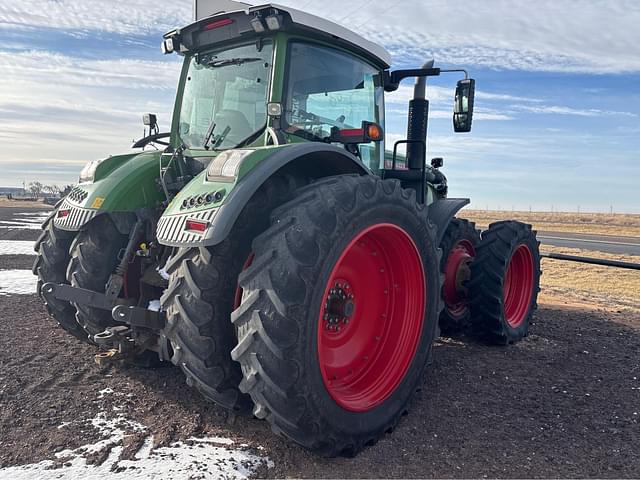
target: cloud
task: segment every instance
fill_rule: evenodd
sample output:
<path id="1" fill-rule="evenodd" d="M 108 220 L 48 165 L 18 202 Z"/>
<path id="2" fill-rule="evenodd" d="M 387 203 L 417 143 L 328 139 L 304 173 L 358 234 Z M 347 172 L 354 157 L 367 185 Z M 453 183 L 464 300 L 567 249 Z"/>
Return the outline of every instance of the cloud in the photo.
<path id="1" fill-rule="evenodd" d="M 514 2 L 510 0 L 489 0 L 462 7 L 445 0 L 417 0 L 391 3 L 391 7 L 381 12 L 383 1 L 358 1 L 360 8 L 355 22 L 353 15 L 346 18 L 341 14 L 328 13 L 331 20 L 339 20 L 347 26 L 362 31 L 365 36 L 386 46 L 394 53 L 396 61 L 415 64 L 433 56 L 438 64 L 471 65 L 500 69 L 539 71 L 601 73 L 640 72 L 640 44 L 637 40 L 637 27 L 640 23 L 640 3 L 633 0 L 619 0 L 608 2 L 588 0 L 540 0 L 533 2 Z M 343 3 L 337 0 L 309 3 L 308 8 L 314 13 L 326 16 L 328 12 L 344 12 Z M 300 0 L 280 0 L 294 8 Z"/>
<path id="2" fill-rule="evenodd" d="M 511 108 L 525 112 L 543 114 L 572 115 L 577 116 L 590 117 L 613 116 L 637 117 L 638 115 L 633 112 L 592 109 L 578 109 L 565 106 L 548 106 L 542 105 L 538 106 L 516 105 L 512 105 Z"/>
<path id="3" fill-rule="evenodd" d="M 78 31 L 85 30 L 103 31 L 124 34 L 137 34 L 169 30 L 187 23 L 191 20 L 191 2 L 187 0 L 160 0 L 152 4 L 146 0 L 134 0 L 105 2 L 101 0 L 21 0 L 0 3 L 0 22 L 11 26 L 67 29 L 76 35 Z"/>
<path id="4" fill-rule="evenodd" d="M 618 0 L 605 3 L 591 0 L 543 0 L 515 3 L 511 0 L 487 0 L 464 9 L 445 0 L 408 0 L 385 7 L 382 0 L 357 0 L 352 6 L 353 15 L 346 14 L 342 0 L 325 0 L 304 3 L 305 9 L 353 29 L 389 48 L 400 62 L 417 63 L 433 55 L 438 64 L 469 65 L 501 69 L 540 71 L 603 73 L 640 72 L 640 44 L 637 40 L 637 27 L 640 23 L 640 3 L 633 0 Z M 54 28 L 66 31 L 71 35 L 92 35 L 91 31 L 110 32 L 127 35 L 156 34 L 190 23 L 192 2 L 188 0 L 158 0 L 151 6 L 147 0 L 132 0 L 106 3 L 102 0 L 22 0 L 0 3 L 0 24 L 7 28 Z M 281 0 L 282 4 L 300 8 L 300 0 Z"/>
<path id="5" fill-rule="evenodd" d="M 12 81 L 4 84 L 0 102 L 0 136 L 4 141 L 4 147 L 0 155 L 4 175 L 10 177 L 7 170 L 11 164 L 38 164 L 42 170 L 51 171 L 62 163 L 68 166 L 56 175 L 62 176 L 80 168 L 85 161 L 128 150 L 132 140 L 142 135 L 141 115 L 145 112 L 158 113 L 162 129 L 168 128 L 179 72 L 180 64 L 174 61 L 107 60 L 91 60 L 74 58 L 66 55 L 31 51 L 10 54 L 0 51 L 0 64 Z"/>

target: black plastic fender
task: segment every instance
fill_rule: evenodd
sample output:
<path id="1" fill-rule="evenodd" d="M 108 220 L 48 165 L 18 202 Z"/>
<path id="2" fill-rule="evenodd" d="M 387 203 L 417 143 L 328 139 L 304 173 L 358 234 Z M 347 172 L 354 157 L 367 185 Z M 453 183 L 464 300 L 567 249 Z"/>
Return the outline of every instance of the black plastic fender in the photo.
<path id="1" fill-rule="evenodd" d="M 437 245 L 440 245 L 441 241 L 449 223 L 453 219 L 457 212 L 470 202 L 470 200 L 465 198 L 447 198 L 437 200 L 428 207 L 429 217 L 432 222 L 437 226 Z"/>
<path id="2" fill-rule="evenodd" d="M 238 182 L 216 214 L 205 236 L 199 245 L 208 246 L 216 245 L 224 240 L 230 232 L 243 208 L 265 181 L 284 167 L 294 163 L 293 167 L 298 169 L 307 176 L 314 178 L 319 178 L 327 176 L 353 173 L 362 175 L 373 174 L 360 159 L 343 149 L 329 144 L 311 142 L 291 145 L 284 148 L 262 161 Z"/>

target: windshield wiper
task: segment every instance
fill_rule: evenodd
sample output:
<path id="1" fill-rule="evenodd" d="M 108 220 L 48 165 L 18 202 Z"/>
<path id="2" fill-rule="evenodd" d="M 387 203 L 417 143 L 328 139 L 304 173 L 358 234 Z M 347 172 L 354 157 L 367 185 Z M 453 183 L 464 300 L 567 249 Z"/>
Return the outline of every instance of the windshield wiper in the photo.
<path id="1" fill-rule="evenodd" d="M 241 65 L 245 63 L 255 62 L 263 60 L 262 58 L 250 57 L 245 58 L 232 58 L 228 59 L 212 60 L 207 63 L 207 67 L 208 66 L 212 68 L 217 68 L 232 65 Z"/>
<path id="2" fill-rule="evenodd" d="M 216 123 L 213 120 L 208 128 L 204 138 L 203 146 L 207 151 L 208 149 L 208 145 L 211 140 L 216 127 Z"/>

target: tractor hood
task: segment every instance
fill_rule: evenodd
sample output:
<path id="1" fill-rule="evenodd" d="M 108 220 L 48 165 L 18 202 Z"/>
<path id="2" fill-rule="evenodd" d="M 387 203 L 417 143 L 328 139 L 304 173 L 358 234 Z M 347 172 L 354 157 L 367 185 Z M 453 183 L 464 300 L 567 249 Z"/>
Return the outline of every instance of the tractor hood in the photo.
<path id="1" fill-rule="evenodd" d="M 59 207 L 54 220 L 55 227 L 76 232 L 97 215 L 108 212 L 133 212 L 140 208 L 161 203 L 164 198 L 156 183 L 159 173 L 160 150 L 112 156 L 99 161 L 90 162 L 83 170 L 83 180 L 74 187 Z"/>

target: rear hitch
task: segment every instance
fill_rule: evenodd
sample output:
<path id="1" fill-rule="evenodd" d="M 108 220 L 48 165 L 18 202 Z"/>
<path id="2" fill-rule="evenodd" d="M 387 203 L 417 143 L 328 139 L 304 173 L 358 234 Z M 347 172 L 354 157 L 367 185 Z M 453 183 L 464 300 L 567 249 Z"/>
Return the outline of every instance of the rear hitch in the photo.
<path id="1" fill-rule="evenodd" d="M 107 349 L 95 355 L 94 359 L 99 366 L 105 366 L 110 363 L 133 358 L 140 350 L 136 345 L 134 340 L 131 335 L 132 333 L 130 328 L 126 326 L 110 327 L 93 337 L 94 342 L 100 347 Z"/>
<path id="2" fill-rule="evenodd" d="M 112 316 L 115 321 L 137 327 L 142 327 L 154 330 L 160 330 L 164 328 L 166 323 L 166 317 L 163 311 L 155 311 L 140 307 L 121 305 L 117 305 L 112 310 Z"/>
<path id="3" fill-rule="evenodd" d="M 55 299 L 85 305 L 104 310 L 112 310 L 114 304 L 112 299 L 107 298 L 105 294 L 84 289 L 66 284 L 59 284 L 48 282 L 41 286 L 41 294 L 49 301 Z"/>

